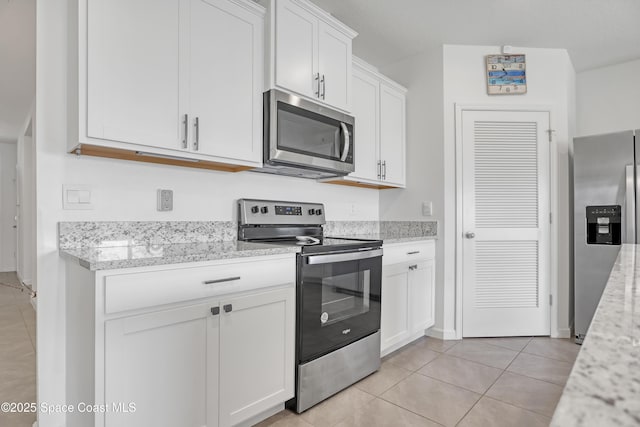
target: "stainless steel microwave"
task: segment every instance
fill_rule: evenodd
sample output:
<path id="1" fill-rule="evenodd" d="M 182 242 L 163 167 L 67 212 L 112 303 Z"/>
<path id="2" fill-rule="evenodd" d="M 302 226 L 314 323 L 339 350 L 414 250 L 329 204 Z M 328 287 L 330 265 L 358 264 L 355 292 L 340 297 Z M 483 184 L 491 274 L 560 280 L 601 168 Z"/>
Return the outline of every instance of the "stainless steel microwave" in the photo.
<path id="1" fill-rule="evenodd" d="M 254 171 L 310 178 L 321 178 L 345 175 L 354 171 L 354 117 L 306 100 L 294 95 L 273 89 L 264 93 L 264 132 L 263 136 L 264 150 L 263 168 Z"/>

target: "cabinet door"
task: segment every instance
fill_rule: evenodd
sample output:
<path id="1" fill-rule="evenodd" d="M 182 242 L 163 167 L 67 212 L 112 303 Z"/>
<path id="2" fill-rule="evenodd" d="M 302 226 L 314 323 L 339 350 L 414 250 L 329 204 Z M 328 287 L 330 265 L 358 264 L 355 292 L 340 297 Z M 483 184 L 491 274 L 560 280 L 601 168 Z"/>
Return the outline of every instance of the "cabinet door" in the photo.
<path id="1" fill-rule="evenodd" d="M 321 76 L 321 89 L 320 96 L 323 101 L 337 108 L 347 111 L 351 111 L 352 60 L 352 42 L 351 38 L 338 31 L 334 28 L 324 22 L 320 22 L 319 27 L 318 40 L 319 66 L 318 70 Z"/>
<path id="2" fill-rule="evenodd" d="M 276 85 L 309 97 L 317 98 L 318 82 L 316 74 L 318 70 L 318 42 L 317 37 L 319 21 L 316 17 L 290 0 L 277 0 L 276 5 L 276 24 L 275 79 Z"/>
<path id="3" fill-rule="evenodd" d="M 381 308 L 381 350 L 383 351 L 393 345 L 407 338 L 410 334 L 410 320 L 408 306 L 409 300 L 409 273 L 408 264 L 404 263 L 385 266 L 383 266 L 382 283 Z"/>
<path id="4" fill-rule="evenodd" d="M 95 138 L 173 149 L 180 149 L 181 133 L 180 119 L 185 112 L 179 101 L 180 85 L 180 30 L 181 0 L 88 0 L 87 46 L 87 136 Z"/>
<path id="5" fill-rule="evenodd" d="M 431 327 L 434 323 L 434 283 L 435 279 L 434 272 L 434 261 L 432 260 L 423 260 L 410 265 L 417 267 L 409 272 L 410 305 L 409 310 L 411 318 L 411 333 L 423 332 L 426 328 Z"/>
<path id="6" fill-rule="evenodd" d="M 110 320 L 105 323 L 105 402 L 111 409 L 113 404 L 123 404 L 126 409 L 131 401 L 135 404 L 135 412 L 120 412 L 111 410 L 105 414 L 105 427 L 165 427 L 183 426 L 188 427 L 217 426 L 219 316 L 211 315 L 211 306 L 217 306 L 217 302 L 166 310 L 143 315 Z"/>
<path id="7" fill-rule="evenodd" d="M 380 135 L 381 159 L 384 163 L 383 171 L 384 175 L 384 180 L 389 183 L 404 186 L 406 181 L 405 176 L 405 96 L 401 93 L 389 86 L 381 83 L 380 90 Z"/>
<path id="8" fill-rule="evenodd" d="M 222 303 L 220 349 L 220 425 L 226 427 L 246 420 L 294 396 L 294 369 L 295 289 L 291 287 L 229 300 Z"/>
<path id="9" fill-rule="evenodd" d="M 379 175 L 378 163 L 379 151 L 378 131 L 379 103 L 379 85 L 378 80 L 367 74 L 354 69 L 353 78 L 353 112 L 356 122 L 356 126 L 355 139 L 357 148 L 354 153 L 355 166 L 355 170 L 350 176 L 357 178 L 361 178 L 371 180 L 379 180 Z"/>
<path id="10" fill-rule="evenodd" d="M 228 0 L 190 0 L 190 42 L 189 77 L 190 149 L 203 154 L 257 162 L 261 160 L 262 135 L 263 50 L 263 32 L 264 18 Z"/>

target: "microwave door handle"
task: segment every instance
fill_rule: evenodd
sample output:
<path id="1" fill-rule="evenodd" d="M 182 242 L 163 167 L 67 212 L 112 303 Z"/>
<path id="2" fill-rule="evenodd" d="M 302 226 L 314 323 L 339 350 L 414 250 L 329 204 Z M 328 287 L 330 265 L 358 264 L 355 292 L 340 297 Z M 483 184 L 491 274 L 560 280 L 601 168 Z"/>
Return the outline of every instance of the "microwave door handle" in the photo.
<path id="1" fill-rule="evenodd" d="M 347 127 L 344 122 L 343 124 L 341 121 L 340 125 L 342 129 L 344 137 L 344 145 L 343 152 L 341 157 L 341 161 L 345 163 L 350 147 L 350 135 Z"/>

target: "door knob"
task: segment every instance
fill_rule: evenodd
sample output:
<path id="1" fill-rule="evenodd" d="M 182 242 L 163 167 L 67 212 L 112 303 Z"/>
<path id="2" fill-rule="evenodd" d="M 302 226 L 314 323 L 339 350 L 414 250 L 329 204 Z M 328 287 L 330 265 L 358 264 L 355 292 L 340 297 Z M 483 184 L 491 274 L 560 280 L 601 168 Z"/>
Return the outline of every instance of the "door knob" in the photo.
<path id="1" fill-rule="evenodd" d="M 475 238 L 475 233 L 473 232 L 467 232 L 466 231 L 465 236 L 467 239 L 471 239 Z"/>

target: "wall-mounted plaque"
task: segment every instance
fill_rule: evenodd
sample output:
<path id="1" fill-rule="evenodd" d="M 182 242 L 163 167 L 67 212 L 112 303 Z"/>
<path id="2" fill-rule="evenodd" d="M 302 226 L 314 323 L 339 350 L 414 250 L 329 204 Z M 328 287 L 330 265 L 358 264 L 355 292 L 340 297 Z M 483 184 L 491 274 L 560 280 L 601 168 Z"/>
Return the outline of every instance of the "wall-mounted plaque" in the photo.
<path id="1" fill-rule="evenodd" d="M 527 92 L 526 77 L 526 68 L 525 55 L 521 54 L 508 55 L 486 55 L 487 89 L 489 95 L 508 94 L 523 94 Z"/>

